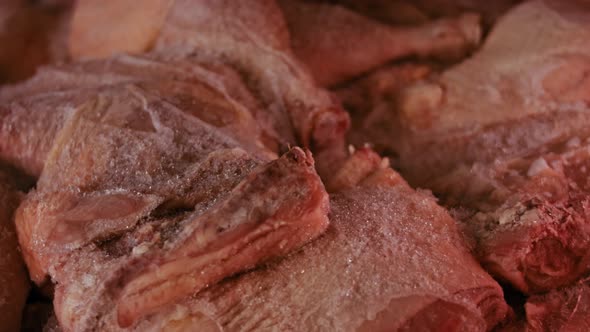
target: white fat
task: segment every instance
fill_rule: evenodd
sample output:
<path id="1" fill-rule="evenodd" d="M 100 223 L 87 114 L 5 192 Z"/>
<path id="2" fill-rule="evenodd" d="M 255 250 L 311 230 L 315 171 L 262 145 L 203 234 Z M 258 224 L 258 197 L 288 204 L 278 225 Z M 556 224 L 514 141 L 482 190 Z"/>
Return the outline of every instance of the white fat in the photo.
<path id="1" fill-rule="evenodd" d="M 527 176 L 532 177 L 550 168 L 545 159 L 541 157 L 537 159 L 530 165 L 530 166 L 527 172 Z"/>
<path id="2" fill-rule="evenodd" d="M 348 145 L 348 151 L 350 155 L 354 154 L 356 150 L 354 146 L 352 145 Z"/>
<path id="3" fill-rule="evenodd" d="M 185 306 L 176 304 L 175 309 L 171 315 L 170 318 L 170 320 L 181 320 L 187 317 L 189 313 L 188 308 Z"/>
<path id="4" fill-rule="evenodd" d="M 502 225 L 513 222 L 515 221 L 517 216 L 527 210 L 526 209 L 521 203 L 518 204 L 510 208 L 503 210 L 500 214 L 498 218 L 498 222 L 501 226 Z"/>
<path id="5" fill-rule="evenodd" d="M 96 283 L 95 277 L 89 274 L 84 274 L 81 281 L 83 286 L 86 288 L 89 288 L 95 286 L 95 281 Z"/>
<path id="6" fill-rule="evenodd" d="M 579 137 L 574 137 L 569 140 L 568 141 L 566 144 L 567 147 L 579 147 L 581 145 L 581 141 Z"/>
<path id="7" fill-rule="evenodd" d="M 442 87 L 434 83 L 420 82 L 405 88 L 401 97 L 401 110 L 407 115 L 410 120 L 422 116 L 423 111 L 431 111 L 440 105 L 444 93 Z"/>
<path id="8" fill-rule="evenodd" d="M 139 245 L 134 247 L 132 250 L 132 255 L 137 256 L 141 255 L 148 251 L 149 247 L 148 243 L 143 243 Z"/>

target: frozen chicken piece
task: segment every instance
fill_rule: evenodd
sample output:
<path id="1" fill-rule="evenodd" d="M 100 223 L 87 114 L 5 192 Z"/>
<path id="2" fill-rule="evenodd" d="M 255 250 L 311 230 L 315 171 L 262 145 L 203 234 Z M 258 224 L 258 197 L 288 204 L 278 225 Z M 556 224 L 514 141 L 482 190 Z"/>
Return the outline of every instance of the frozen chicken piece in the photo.
<path id="1" fill-rule="evenodd" d="M 589 84 L 585 74 L 590 68 L 590 52 L 582 44 L 590 35 L 587 21 L 579 17 L 590 17 L 590 5 L 573 2 L 564 8 L 554 7 L 551 2 L 533 1 L 516 7 L 500 20 L 490 34 L 481 50 L 471 58 L 431 79 L 426 79 L 407 88 L 398 107 L 399 117 L 404 123 L 396 148 L 410 180 L 420 177 L 425 178 L 446 173 L 458 164 L 479 161 L 491 162 L 499 157 L 529 155 L 552 145 L 565 142 L 576 136 L 583 139 L 590 134 L 588 122 Z"/>
<path id="2" fill-rule="evenodd" d="M 133 329 L 137 323 L 171 305 L 175 304 L 206 287 L 211 286 L 226 276 L 254 267 L 263 260 L 285 254 L 323 232 L 327 225 L 327 198 L 322 185 L 314 171 L 310 156 L 295 148 L 282 157 L 247 174 L 231 191 L 221 194 L 214 204 L 210 199 L 200 203 L 194 211 L 188 210 L 162 216 L 150 216 L 137 227 L 121 235 L 105 240 L 99 240 L 72 253 L 52 275 L 58 282 L 55 293 L 55 308 L 57 317 L 63 329 L 76 331 Z M 206 210 L 206 204 L 213 205 Z"/>
<path id="3" fill-rule="evenodd" d="M 238 1 L 172 0 L 168 1 L 153 1 L 133 9 L 132 19 L 141 23 L 134 26 L 132 33 L 136 32 L 142 36 L 129 42 L 128 21 L 113 19 L 109 12 L 118 10 L 120 6 L 131 6 L 131 1 L 103 6 L 98 15 L 95 11 L 88 12 L 102 29 L 98 32 L 102 36 L 108 36 L 102 44 L 85 48 L 83 43 L 95 43 L 94 26 L 87 26 L 88 20 L 75 20 L 72 29 L 72 39 L 81 41 L 76 54 L 84 54 L 83 58 L 103 57 L 117 53 L 128 52 L 138 53 L 152 51 L 160 54 L 163 60 L 183 58 L 196 54 L 208 58 L 210 62 L 227 64 L 236 69 L 255 90 L 265 109 L 266 117 L 272 120 L 275 130 L 283 135 L 291 145 L 300 145 L 312 148 L 316 152 L 329 149 L 334 145 L 342 145 L 349 122 L 347 115 L 329 93 L 317 87 L 312 77 L 291 52 L 289 32 L 280 9 L 273 0 L 257 0 L 244 3 Z M 90 10 L 94 1 L 82 0 L 77 7 L 81 11 Z M 150 26 L 142 24 L 150 21 Z"/>
<path id="4" fill-rule="evenodd" d="M 405 88 L 394 89 L 393 98 L 384 94 L 374 110 L 364 110 L 375 127 L 380 125 L 389 129 L 372 132 L 377 145 L 395 157 L 395 164 L 412 185 L 431 188 L 456 214 L 475 241 L 477 257 L 489 271 L 526 293 L 542 292 L 569 284 L 588 272 L 587 254 L 590 243 L 586 240 L 590 231 L 589 189 L 585 175 L 590 165 L 587 140 L 590 136 L 588 80 L 585 74 L 590 67 L 590 54 L 582 41 L 590 37 L 586 18 L 590 17 L 590 6 L 581 2 L 562 4 L 550 1 L 531 1 L 514 8 L 496 24 L 480 51 L 462 63 L 439 74 L 419 79 Z"/>
<path id="5" fill-rule="evenodd" d="M 291 35 L 293 51 L 308 67 L 320 85 L 327 86 L 334 86 L 392 61 L 414 56 L 418 57 L 448 60 L 462 58 L 478 45 L 481 37 L 481 31 L 478 15 L 466 13 L 455 18 L 445 18 L 413 26 L 392 26 L 370 19 L 339 5 L 290 0 L 281 0 L 279 2 L 284 11 Z"/>
<path id="6" fill-rule="evenodd" d="M 267 266 L 223 282 L 189 299 L 145 319 L 137 325 L 136 331 L 159 330 L 184 331 L 196 328 L 205 331 L 257 330 L 306 331 L 429 331 L 434 330 L 457 331 L 488 331 L 506 316 L 508 308 L 502 297 L 502 289 L 478 264 L 464 247 L 455 222 L 444 209 L 438 206 L 429 194 L 412 190 L 397 173 L 386 167 L 376 166 L 373 173 L 354 185 L 331 195 L 331 223 L 326 233 L 300 251 Z M 364 158 L 371 159 L 369 151 L 358 150 L 351 156 L 358 162 Z"/>
<path id="7" fill-rule="evenodd" d="M 590 144 L 574 147 L 562 147 L 562 151 L 555 147 L 553 151 L 526 158 L 515 158 L 490 164 L 476 163 L 469 167 L 460 167 L 448 175 L 430 183 L 433 190 L 444 194 L 444 203 L 455 208 L 465 224 L 465 228 L 477 242 L 476 255 L 487 270 L 526 293 L 537 293 L 563 286 L 573 282 L 590 271 L 588 248 L 590 244 L 586 236 L 590 231 L 590 184 L 587 179 L 590 168 Z"/>
<path id="8" fill-rule="evenodd" d="M 271 258 L 284 255 L 321 234 L 328 226 L 328 198 L 310 152 L 299 148 L 291 148 L 279 158 L 280 135 L 271 136 L 272 123 L 253 91 L 231 67 L 194 56 L 163 60 L 153 55 L 123 56 L 46 68 L 30 81 L 1 90 L 0 157 L 38 177 L 35 189 L 29 193 L 16 214 L 18 235 L 31 278 L 42 286 L 49 278 L 58 285 L 54 301 L 57 320 L 65 330 L 100 329 L 100 325 L 114 322 L 122 328 L 134 325 L 136 321 L 236 273 L 253 268 Z M 100 276 L 86 275 L 93 269 L 100 269 Z M 82 295 L 77 292 L 90 286 Z"/>

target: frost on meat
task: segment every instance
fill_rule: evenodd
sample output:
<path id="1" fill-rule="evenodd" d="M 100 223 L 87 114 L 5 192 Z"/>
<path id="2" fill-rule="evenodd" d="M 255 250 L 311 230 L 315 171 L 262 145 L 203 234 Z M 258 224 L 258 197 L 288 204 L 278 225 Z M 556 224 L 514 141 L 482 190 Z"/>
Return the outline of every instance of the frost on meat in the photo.
<path id="1" fill-rule="evenodd" d="M 532 293 L 566 285 L 588 272 L 589 223 L 587 171 L 590 158 L 587 152 L 590 123 L 588 118 L 590 54 L 584 44 L 590 36 L 588 28 L 589 6 L 580 2 L 567 3 L 532 1 L 516 7 L 497 22 L 480 51 L 460 64 L 432 77 L 412 77 L 409 81 L 419 81 L 406 88 L 397 89 L 389 102 L 378 111 L 369 114 L 376 125 L 385 118 L 395 130 L 382 131 L 386 136 L 378 138 L 380 145 L 397 157 L 396 165 L 412 184 L 433 189 L 463 220 L 477 243 L 476 253 L 487 268 L 522 291 Z"/>
<path id="2" fill-rule="evenodd" d="M 2 91 L 5 102 L 2 114 L 2 155 L 16 165 L 32 165 L 28 171 L 40 177 L 35 190 L 29 193 L 16 215 L 19 238 L 32 279 L 40 285 L 48 274 L 56 284 L 55 308 L 59 322 L 67 330 L 95 329 L 112 317 L 120 327 L 129 326 L 145 315 L 233 274 L 254 267 L 264 260 L 284 254 L 322 233 L 327 225 L 328 197 L 314 167 L 314 162 L 309 152 L 295 147 L 276 160 L 278 154 L 263 143 L 264 122 L 255 122 L 255 99 L 234 72 L 222 66 L 205 66 L 191 61 L 189 73 L 179 74 L 182 63 L 162 63 L 151 57 L 122 57 L 47 69 L 31 81 Z M 86 275 L 87 263 L 103 273 L 95 278 Z M 110 66 L 112 75 L 96 74 L 105 66 Z M 107 316 L 116 311 L 116 317 Z"/>
<path id="3" fill-rule="evenodd" d="M 324 86 L 333 86 L 373 69 L 390 61 L 416 56 L 424 58 L 453 60 L 460 59 L 471 51 L 480 42 L 481 32 L 478 15 L 467 13 L 454 18 L 446 18 L 414 26 L 392 26 L 370 19 L 339 5 L 307 2 L 294 0 L 282 0 L 278 2 L 283 8 L 291 35 L 292 45 L 295 53 L 310 69 L 318 83 Z"/>
<path id="4" fill-rule="evenodd" d="M 133 19 L 142 22 L 150 21 L 161 22 L 153 16 L 161 17 L 159 10 L 167 13 L 160 29 L 156 31 L 151 30 L 152 26 L 146 26 L 141 35 L 150 39 L 149 43 L 141 38 L 126 43 L 127 23 L 114 20 L 110 12 L 116 11 L 118 6 L 132 5 L 130 1 L 104 6 L 92 6 L 96 1 L 81 1 L 73 16 L 89 15 L 102 27 L 101 34 L 108 35 L 104 42 L 93 48 L 83 48 L 88 51 L 77 58 L 96 58 L 127 51 L 145 52 L 150 51 L 161 53 L 164 60 L 196 53 L 212 62 L 229 64 L 239 72 L 249 84 L 256 88 L 256 93 L 265 107 L 267 118 L 271 119 L 276 129 L 288 143 L 313 148 L 315 153 L 343 143 L 343 137 L 349 122 L 347 115 L 325 90 L 319 89 L 310 75 L 293 54 L 290 45 L 289 32 L 280 9 L 274 1 L 260 0 L 244 2 L 238 1 L 177 0 L 173 1 L 151 1 L 143 6 L 134 9 Z M 70 39 L 70 46 L 75 47 L 80 43 L 93 43 L 98 41 L 88 21 L 74 19 Z M 139 29 L 144 24 L 138 24 L 135 28 Z"/>
<path id="5" fill-rule="evenodd" d="M 149 329 L 182 330 L 198 326 L 204 331 L 267 330 L 294 331 L 429 331 L 434 330 L 457 331 L 487 331 L 503 319 L 508 310 L 499 285 L 482 269 L 465 248 L 454 221 L 444 209 L 438 206 L 432 196 L 412 190 L 399 175 L 381 163 L 374 164 L 372 152 L 365 150 L 353 153 L 354 164 L 374 165 L 373 172 L 362 172 L 366 176 L 352 176 L 345 189 L 331 195 L 331 223 L 326 233 L 306 246 L 302 250 L 268 266 L 225 281 L 189 299 L 148 318 L 137 326 L 137 331 Z"/>

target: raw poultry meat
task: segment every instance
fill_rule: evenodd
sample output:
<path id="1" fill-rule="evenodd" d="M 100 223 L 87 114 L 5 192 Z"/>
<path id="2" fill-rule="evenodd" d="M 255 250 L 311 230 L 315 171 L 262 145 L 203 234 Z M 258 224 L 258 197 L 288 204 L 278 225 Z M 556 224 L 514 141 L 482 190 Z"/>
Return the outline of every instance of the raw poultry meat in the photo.
<path id="1" fill-rule="evenodd" d="M 39 177 L 35 190 L 29 193 L 17 212 L 19 238 L 31 277 L 37 284 L 42 284 L 48 274 L 56 284 L 55 308 L 59 322 L 66 331 L 95 329 L 114 311 L 118 326 L 130 326 L 140 317 L 237 272 L 251 268 L 269 258 L 283 255 L 322 233 L 327 226 L 328 201 L 323 185 L 314 169 L 314 160 L 308 152 L 295 147 L 276 160 L 277 152 L 263 143 L 265 121 L 254 119 L 263 115 L 260 105 L 237 73 L 225 65 L 200 63 L 193 57 L 162 62 L 153 56 L 121 57 L 45 69 L 31 81 L 2 90 L 3 109 L 0 113 L 0 155 Z M 88 264 L 104 273 L 95 279 L 86 276 Z M 92 287 L 82 294 L 76 293 L 86 287 Z"/>
<path id="2" fill-rule="evenodd" d="M 443 73 L 440 79 L 410 88 L 400 112 L 406 127 L 410 132 L 407 146 L 400 148 L 400 166 L 411 179 L 416 179 L 419 171 L 428 185 L 446 198 L 447 204 L 466 208 L 465 221 L 478 242 L 478 255 L 486 267 L 524 292 L 536 292 L 566 285 L 590 270 L 587 238 L 590 231 L 589 189 L 586 174 L 590 159 L 586 138 L 590 136 L 588 81 L 584 73 L 590 69 L 590 53 L 581 43 L 589 37 L 587 21 L 575 19 L 577 15 L 590 15 L 590 7 L 581 5 L 574 14 L 569 8 L 556 8 L 537 0 L 518 7 L 499 22 L 480 53 L 456 68 Z M 442 86 L 445 92 L 439 98 L 433 97 Z M 430 162 L 420 164 L 428 152 Z M 523 27 L 518 35 L 512 33 L 518 27 Z"/>
<path id="3" fill-rule="evenodd" d="M 85 58 L 100 57 L 119 52 L 152 50 L 168 57 L 182 56 L 197 53 L 214 61 L 226 63 L 237 69 L 248 83 L 255 87 L 256 94 L 264 105 L 266 117 L 271 118 L 276 129 L 290 144 L 311 147 L 315 153 L 325 150 L 343 148 L 345 132 L 350 124 L 347 115 L 325 90 L 318 89 L 313 79 L 293 55 L 290 46 L 289 34 L 281 10 L 273 0 L 239 1 L 184 0 L 166 1 L 151 1 L 144 6 L 134 9 L 133 21 L 142 22 L 161 22 L 152 15 L 164 10 L 167 14 L 159 32 L 150 30 L 161 23 L 150 25 L 150 29 L 140 31 L 142 36 L 149 39 L 133 39 L 141 45 L 132 45 L 128 43 L 123 30 L 129 24 L 112 19 L 110 6 L 103 6 L 101 1 L 81 0 L 74 13 L 70 43 L 70 48 L 75 50 L 78 46 L 98 42 L 94 47 L 83 47 L 86 53 L 74 52 L 75 58 Z M 93 22 L 104 27 L 100 33 L 107 37 L 95 38 L 96 31 L 88 21 L 75 17 L 85 15 L 85 11 L 92 11 L 87 15 L 94 16 Z M 111 6 L 125 6 L 128 0 Z M 135 28 L 139 29 L 144 24 L 138 23 Z"/>
<path id="4" fill-rule="evenodd" d="M 579 144 L 574 139 L 569 146 L 536 156 L 497 161 L 492 164 L 475 163 L 469 167 L 460 167 L 448 175 L 432 182 L 432 189 L 445 194 L 445 203 L 459 208 L 467 230 L 478 242 L 476 254 L 487 269 L 526 293 L 540 292 L 569 284 L 590 271 L 589 239 L 590 229 L 590 184 L 587 179 L 590 168 L 590 143 Z"/>
<path id="5" fill-rule="evenodd" d="M 0 44 L 4 46 L 0 51 L 0 83 L 14 82 L 25 79 L 33 75 L 37 67 L 47 63 L 65 60 L 67 56 L 66 40 L 68 25 L 69 9 L 67 5 L 47 3 L 43 1 L 13 0 L 2 0 L 0 4 Z"/>
<path id="6" fill-rule="evenodd" d="M 407 86 L 426 78 L 440 67 L 432 63 L 406 62 L 406 63 L 386 65 L 358 79 L 348 82 L 333 90 L 351 116 L 351 129 L 348 134 L 348 139 L 352 144 L 359 145 L 370 143 L 375 150 L 386 155 L 396 156 L 396 142 L 392 141 L 391 134 L 400 132 L 403 128 L 399 120 L 399 116 L 395 106 L 398 104 L 401 92 Z"/>
<path id="7" fill-rule="evenodd" d="M 429 181 L 428 176 L 444 174 L 460 163 L 469 163 L 475 161 L 490 162 L 499 157 L 527 155 L 577 136 L 584 139 L 588 134 L 588 85 L 585 74 L 590 65 L 588 58 L 590 53 L 583 43 L 590 35 L 587 22 L 576 17 L 590 14 L 589 5 L 578 5 L 579 9 L 555 8 L 542 1 L 532 1 L 515 8 L 497 24 L 480 52 L 470 59 L 443 73 L 437 78 L 420 82 L 403 91 L 399 107 L 400 117 L 404 124 L 405 131 L 398 141 L 403 141 L 397 149 L 411 179 L 422 178 Z"/>
<path id="8" fill-rule="evenodd" d="M 571 2 L 568 6 L 554 2 L 532 1 L 516 7 L 497 23 L 481 50 L 471 58 L 439 75 L 425 76 L 432 70 L 431 66 L 411 65 L 398 79 L 402 81 L 419 81 L 400 89 L 390 81 L 385 81 L 384 98 L 373 103 L 374 111 L 361 113 L 372 126 L 382 126 L 381 137 L 375 137 L 379 147 L 396 157 L 396 165 L 412 184 L 433 189 L 449 207 L 453 207 L 476 242 L 476 253 L 486 268 L 524 292 L 533 293 L 567 285 L 589 271 L 587 238 L 590 233 L 587 171 L 590 161 L 588 153 L 590 85 L 586 74 L 590 68 L 590 54 L 584 44 L 589 37 L 589 4 Z M 347 99 L 362 105 L 353 94 Z M 372 90 L 381 86 L 372 83 Z M 371 126 L 360 130 L 371 131 Z M 372 131 L 373 138 L 380 132 Z"/>
<path id="9" fill-rule="evenodd" d="M 163 306 L 171 304 L 233 273 L 252 267 L 263 259 L 283 254 L 323 231 L 327 224 L 325 195 L 310 165 L 303 167 L 310 161 L 301 150 L 294 150 L 283 157 L 249 174 L 230 192 L 218 199 L 219 203 L 203 202 L 214 206 L 206 210 L 200 205 L 196 210 L 149 219 L 124 235 L 86 246 L 73 253 L 53 276 L 58 282 L 55 293 L 55 310 L 61 326 L 67 330 L 81 331 L 97 329 L 104 330 L 106 326 L 129 327 L 146 315 L 156 312 Z"/>
<path id="10" fill-rule="evenodd" d="M 327 190 L 330 192 L 337 192 L 354 187 L 359 183 L 363 181 L 367 181 L 373 173 L 381 174 L 382 173 L 388 174 L 388 172 L 377 172 L 374 170 L 389 166 L 389 162 L 387 159 L 383 159 L 369 148 L 364 147 L 358 151 L 351 147 L 351 156 L 342 162 L 338 164 L 338 169 L 329 179 L 325 180 Z M 396 183 L 400 179 L 396 179 Z"/>
<path id="11" fill-rule="evenodd" d="M 0 138 L 0 154 L 2 158 L 38 177 L 58 133 L 70 117 L 71 108 L 84 102 L 95 91 L 114 85 L 126 86 L 136 84 L 148 89 L 164 92 L 162 97 L 183 111 L 217 127 L 243 144 L 249 146 L 249 150 L 272 157 L 278 152 L 278 146 L 288 140 L 276 132 L 262 107 L 249 88 L 234 69 L 225 65 L 205 62 L 195 56 L 162 61 L 156 56 L 127 56 L 123 55 L 105 60 L 97 60 L 42 68 L 35 77 L 17 86 L 8 86 L 0 90 L 0 99 L 6 102 L 0 107 Z M 148 116 L 142 116 L 143 121 L 136 122 L 129 120 L 127 125 L 141 129 L 142 125 L 150 126 Z M 229 109 L 224 114 L 222 109 Z"/>
<path id="12" fill-rule="evenodd" d="M 499 285 L 479 266 L 528 295 L 526 318 L 502 327 L 506 330 L 586 330 L 587 279 L 575 282 L 590 272 L 589 238 L 590 198 L 590 123 L 588 119 L 590 54 L 582 44 L 588 37 L 588 2 L 530 1 L 498 21 L 479 53 L 449 70 L 450 63 L 465 57 L 479 44 L 482 34 L 514 1 L 480 2 L 470 0 L 366 1 L 278 1 L 148 0 L 140 7 L 132 1 L 77 0 L 67 49 L 77 62 L 42 68 L 29 82 L 0 88 L 0 159 L 39 180 L 16 213 L 19 238 L 32 280 L 42 287 L 55 282 L 55 314 L 47 328 L 67 331 L 250 330 L 489 331 L 510 314 Z M 389 166 L 389 159 L 413 185 L 432 189 L 460 222 L 456 223 L 428 191 L 413 190 Z M 362 148 L 346 150 L 344 137 L 350 122 L 336 99 L 342 99 L 353 120 L 349 141 Z M 37 0 L 33 6 L 66 8 L 71 0 Z M 333 87 L 337 97 L 322 89 L 321 85 Z M 381 158 L 370 146 L 390 157 Z"/>
<path id="13" fill-rule="evenodd" d="M 526 331 L 534 332 L 541 331 L 570 332 L 577 332 L 588 331 L 590 328 L 590 286 L 586 277 L 573 285 L 563 289 L 554 290 L 545 294 L 533 296 L 529 298 L 525 306 L 526 310 Z"/>
<path id="14" fill-rule="evenodd" d="M 331 223 L 326 233 L 300 251 L 267 266 L 240 276 L 236 276 L 208 289 L 194 297 L 160 312 L 137 325 L 137 331 L 188 331 L 198 326 L 201 331 L 273 330 L 278 331 L 483 331 L 491 329 L 508 311 L 498 284 L 485 273 L 464 247 L 455 223 L 445 210 L 436 205 L 434 198 L 427 193 L 413 191 L 397 173 L 386 167 L 386 163 L 374 162 L 378 157 L 370 150 L 360 149 L 353 154 L 350 161 L 356 165 L 365 164 L 372 172 L 363 171 L 364 176 L 348 176 L 347 186 L 331 196 Z M 350 174 L 350 169 L 342 171 Z"/>
<path id="15" fill-rule="evenodd" d="M 0 168 L 0 278 L 0 332 L 7 332 L 18 331 L 21 323 L 21 318 L 22 312 L 29 289 L 29 283 L 24 264 L 18 248 L 18 244 L 14 224 L 14 212 L 22 196 L 17 191 L 14 181 L 15 175 L 8 172 L 4 168 Z"/>
<path id="16" fill-rule="evenodd" d="M 345 81 L 393 60 L 414 56 L 444 59 L 461 59 L 479 43 L 481 36 L 478 14 L 464 14 L 454 18 L 446 18 L 414 26 L 392 26 L 370 19 L 339 5 L 316 3 L 294 0 L 282 0 L 278 1 L 284 12 L 291 33 L 292 45 L 295 53 L 311 70 L 319 84 L 325 86 L 333 86 Z"/>

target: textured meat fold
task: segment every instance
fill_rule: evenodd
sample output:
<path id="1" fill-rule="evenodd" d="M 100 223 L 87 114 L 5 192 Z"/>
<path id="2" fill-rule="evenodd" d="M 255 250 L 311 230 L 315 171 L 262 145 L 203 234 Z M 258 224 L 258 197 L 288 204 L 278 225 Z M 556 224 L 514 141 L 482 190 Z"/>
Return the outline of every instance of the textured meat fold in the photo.
<path id="1" fill-rule="evenodd" d="M 271 157 L 276 155 L 279 146 L 284 139 L 272 127 L 272 123 L 250 89 L 233 68 L 220 64 L 209 63 L 195 56 L 164 61 L 153 55 L 131 56 L 122 55 L 108 59 L 44 67 L 31 79 L 19 85 L 6 87 L 0 91 L 0 98 L 5 101 L 0 110 L 0 157 L 38 178 L 41 172 L 59 133 L 65 125 L 76 121 L 77 108 L 84 106 L 108 109 L 119 107 L 124 109 L 117 115 L 112 114 L 109 121 L 124 127 L 131 127 L 148 136 L 156 130 L 148 112 L 139 113 L 138 120 L 131 117 L 133 108 L 143 105 L 145 98 L 133 93 L 133 89 L 122 89 L 108 98 L 94 98 L 95 91 L 115 86 L 133 85 L 153 91 L 185 113 L 213 126 L 239 140 L 251 151 Z"/>
<path id="2" fill-rule="evenodd" d="M 104 28 L 105 42 L 97 44 L 88 21 L 74 20 L 70 37 L 71 46 L 85 51 L 77 53 L 83 58 L 103 57 L 121 52 L 141 52 L 152 51 L 160 54 L 162 58 L 168 60 L 197 53 L 213 62 L 223 62 L 237 69 L 249 84 L 255 87 L 256 93 L 266 109 L 266 117 L 272 120 L 275 131 L 280 134 L 285 143 L 313 148 L 314 152 L 330 148 L 335 144 L 341 144 L 349 122 L 347 115 L 325 90 L 318 89 L 313 79 L 291 52 L 289 32 L 280 9 L 273 0 L 258 0 L 245 3 L 233 1 L 189 0 L 172 0 L 168 1 L 151 1 L 144 6 L 134 8 L 133 21 L 139 22 L 135 27 L 142 37 L 128 43 L 124 34 L 128 21 L 116 20 L 115 24 L 109 24 L 114 18 L 107 13 L 132 4 L 127 1 L 103 7 L 95 19 Z M 95 1 L 82 1 L 76 9 L 74 16 L 94 15 Z M 84 47 L 89 42 L 93 47 Z"/>
<path id="3" fill-rule="evenodd" d="M 462 63 L 444 72 L 438 77 L 424 80 L 403 91 L 405 101 L 400 105 L 399 116 L 404 123 L 403 143 L 397 148 L 411 180 L 424 173 L 433 176 L 446 173 L 461 163 L 490 162 L 499 157 L 513 157 L 538 153 L 556 143 L 563 143 L 577 136 L 582 140 L 589 135 L 587 115 L 589 98 L 586 74 L 590 65 L 590 54 L 581 42 L 589 37 L 587 18 L 590 12 L 590 6 L 580 2 L 573 2 L 568 6 L 560 6 L 554 1 L 531 1 L 514 8 L 497 23 L 479 52 Z"/>
<path id="4" fill-rule="evenodd" d="M 554 331 L 558 332 L 575 331 L 587 331 L 590 327 L 590 289 L 588 283 L 588 279 L 584 278 L 573 285 L 566 288 L 555 290 L 545 294 L 530 297 L 525 305 L 526 313 L 526 331 L 534 332 L 541 331 Z"/>
<path id="5" fill-rule="evenodd" d="M 231 274 L 254 267 L 262 260 L 282 255 L 323 232 L 328 224 L 327 214 L 328 202 L 322 185 L 314 171 L 311 157 L 298 148 L 278 159 L 250 173 L 223 199 L 204 212 L 186 212 L 174 217 L 151 218 L 141 226 L 104 244 L 87 246 L 73 255 L 53 277 L 59 282 L 55 296 L 56 312 L 62 326 L 69 330 L 88 330 L 110 326 L 114 328 L 128 328 L 145 316 L 157 312 L 162 306 L 173 304 Z"/>
<path id="6" fill-rule="evenodd" d="M 0 157 L 38 177 L 37 185 L 27 196 L 16 213 L 18 236 L 31 277 L 40 286 L 49 278 L 57 284 L 54 304 L 59 325 L 66 331 L 100 330 L 102 325 L 115 324 L 121 328 L 133 326 L 138 320 L 241 271 L 248 270 L 271 258 L 286 254 L 322 233 L 328 225 L 328 199 L 310 151 L 292 147 L 279 158 L 280 135 L 273 136 L 273 121 L 265 116 L 267 111 L 250 87 L 234 69 L 226 65 L 207 61 L 197 55 L 164 60 L 153 55 L 124 56 L 45 68 L 34 78 L 20 85 L 1 89 L 3 103 L 0 131 Z"/>
<path id="7" fill-rule="evenodd" d="M 508 308 L 503 299 L 501 288 L 478 264 L 464 247 L 455 222 L 435 201 L 429 194 L 412 190 L 398 174 L 383 165 L 377 165 L 363 179 L 331 195 L 330 227 L 321 237 L 281 260 L 242 275 L 231 278 L 155 315 L 146 318 L 136 326 L 136 330 L 149 331 L 163 330 L 176 331 L 192 330 L 196 327 L 204 331 L 267 330 L 272 331 L 412 331 L 420 330 L 485 331 L 490 329 L 506 316 Z M 351 157 L 356 163 L 374 164 L 369 150 L 359 149 Z"/>
<path id="8" fill-rule="evenodd" d="M 499 22 L 479 53 L 444 73 L 432 60 L 457 61 L 481 42 L 480 15 L 463 12 L 465 8 L 484 8 L 492 21 L 510 0 L 480 6 L 469 0 L 450 5 L 448 1 L 382 2 L 263 0 L 148 0 L 140 6 L 129 0 L 105 3 L 95 0 L 78 0 L 75 5 L 69 39 L 69 55 L 78 62 L 41 68 L 30 81 L 0 88 L 0 160 L 36 178 L 38 184 L 23 198 L 11 187 L 8 200 L 0 200 L 0 238 L 4 237 L 2 213 L 15 220 L 18 239 L 31 280 L 39 286 L 55 284 L 53 325 L 66 332 L 83 331 L 491 331 L 510 313 L 501 288 L 488 272 L 532 296 L 526 305 L 529 330 L 585 328 L 586 280 L 562 289 L 590 271 L 589 257 L 590 125 L 586 115 L 590 101 L 586 76 L 590 53 L 580 44 L 589 38 L 586 4 L 536 0 L 517 7 Z M 355 121 L 349 140 L 362 148 L 345 147 L 350 118 L 337 99 L 320 86 L 333 86 Z M 414 190 L 390 166 L 390 159 L 412 185 L 431 188 L 452 211 L 448 213 L 428 190 Z M 373 5 L 413 12 L 408 22 L 392 13 L 375 13 Z M 24 301 L 29 284 L 8 289 Z M 18 302 L 1 313 L 17 318 Z M 18 248 L 14 236 L 2 245 Z M 402 64 L 385 65 L 394 60 L 409 60 Z M 5 194 L 0 172 L 0 199 Z M 386 64 L 371 75 L 359 76 Z"/>
<path id="9" fill-rule="evenodd" d="M 588 39 L 590 7 L 581 2 L 530 1 L 514 8 L 498 21 L 480 50 L 471 58 L 439 74 L 434 73 L 437 67 L 426 64 L 409 64 L 392 68 L 389 81 L 376 73 L 357 84 L 339 91 L 355 109 L 361 121 L 353 137 L 357 141 L 363 139 L 376 142 L 375 146 L 394 157 L 394 163 L 411 184 L 432 189 L 463 223 L 476 245 L 475 252 L 485 268 L 525 293 L 542 292 L 569 284 L 588 272 L 589 196 L 587 173 L 589 164 L 588 143 L 590 132 L 587 72 L 590 64 L 590 54 L 582 41 Z M 396 82 L 412 82 L 405 88 Z M 370 97 L 363 100 L 363 92 Z"/>
<path id="10" fill-rule="evenodd" d="M 517 158 L 491 164 L 474 163 L 470 168 L 462 167 L 432 183 L 433 190 L 444 193 L 446 204 L 460 207 L 458 212 L 465 222 L 465 228 L 476 238 L 478 245 L 476 252 L 482 263 L 490 272 L 507 281 L 523 292 L 534 293 L 563 286 L 575 281 L 590 270 L 589 244 L 587 237 L 590 231 L 590 204 L 588 174 L 590 167 L 590 146 L 586 143 L 575 147 L 564 147 L 562 151 L 556 148 L 553 152 L 527 158 Z"/>
<path id="11" fill-rule="evenodd" d="M 324 86 L 334 86 L 390 61 L 414 56 L 445 60 L 460 59 L 480 43 L 481 33 L 478 14 L 464 14 L 454 18 L 445 18 L 414 26 L 392 26 L 363 16 L 340 5 L 324 3 L 317 3 L 293 0 L 282 0 L 278 2 L 283 9 L 291 33 L 292 45 L 295 53 L 310 69 L 318 83 Z"/>
<path id="12" fill-rule="evenodd" d="M 328 201 L 322 186 L 313 171 L 313 158 L 301 150 L 296 148 L 266 167 L 249 174 L 247 179 L 234 188 L 229 199 L 221 203 L 184 228 L 175 244 L 168 244 L 165 253 L 144 256 L 138 265 L 149 265 L 134 271 L 125 271 L 122 277 L 129 280 L 122 292 L 118 307 L 118 321 L 121 326 L 129 325 L 133 320 L 164 304 L 168 304 L 220 279 L 229 274 L 254 266 L 262 259 L 283 255 L 300 244 L 308 241 L 327 227 Z M 151 264 L 155 261 L 160 263 L 155 267 Z"/>

